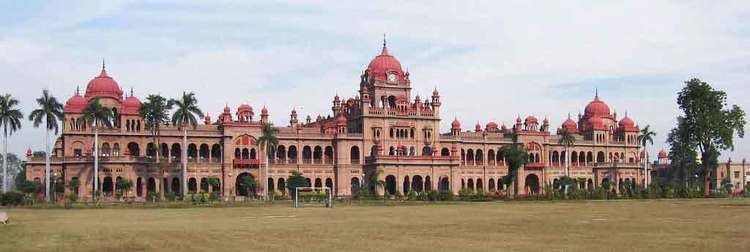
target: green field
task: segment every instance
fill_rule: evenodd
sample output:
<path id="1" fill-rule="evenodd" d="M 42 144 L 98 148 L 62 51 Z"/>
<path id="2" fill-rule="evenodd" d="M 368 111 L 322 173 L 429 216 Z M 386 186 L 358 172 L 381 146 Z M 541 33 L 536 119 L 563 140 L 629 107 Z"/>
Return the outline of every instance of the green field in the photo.
<path id="1" fill-rule="evenodd" d="M 78 251 L 162 250 L 167 251 L 249 251 L 350 251 L 355 250 L 378 251 L 490 251 L 507 250 L 536 251 L 545 250 L 568 251 L 750 251 L 750 199 L 699 199 L 695 200 L 649 200 L 558 202 L 502 202 L 404 205 L 400 206 L 338 206 L 332 209 L 314 208 L 293 209 L 281 204 L 251 207 L 153 209 L 125 208 L 95 209 L 10 209 L 11 223 L 0 227 L 0 251 L 45 251 L 49 250 Z"/>

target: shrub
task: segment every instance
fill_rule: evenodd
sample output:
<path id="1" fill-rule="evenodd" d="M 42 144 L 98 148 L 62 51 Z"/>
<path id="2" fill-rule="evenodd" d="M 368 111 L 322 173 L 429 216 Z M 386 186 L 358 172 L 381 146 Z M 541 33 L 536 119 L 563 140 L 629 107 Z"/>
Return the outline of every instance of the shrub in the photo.
<path id="1" fill-rule="evenodd" d="M 6 193 L 0 193 L 0 204 L 4 206 L 14 206 L 21 205 L 24 201 L 24 194 L 20 192 L 14 191 L 10 191 Z"/>

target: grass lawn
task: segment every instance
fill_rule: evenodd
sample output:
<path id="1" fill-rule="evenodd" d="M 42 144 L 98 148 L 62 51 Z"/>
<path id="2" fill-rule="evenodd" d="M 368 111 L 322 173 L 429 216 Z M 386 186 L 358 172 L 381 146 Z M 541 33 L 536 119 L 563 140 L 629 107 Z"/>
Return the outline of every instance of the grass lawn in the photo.
<path id="1" fill-rule="evenodd" d="M 50 250 L 77 251 L 163 250 L 168 251 L 249 251 L 341 251 L 345 250 L 390 251 L 484 251 L 497 250 L 616 251 L 750 251 L 750 199 L 698 199 L 694 200 L 635 200 L 619 201 L 454 203 L 393 206 L 338 206 L 332 209 L 318 208 L 291 209 L 287 204 L 253 207 L 160 209 L 117 208 L 103 209 L 10 209 L 11 224 L 0 226 L 0 251 Z"/>

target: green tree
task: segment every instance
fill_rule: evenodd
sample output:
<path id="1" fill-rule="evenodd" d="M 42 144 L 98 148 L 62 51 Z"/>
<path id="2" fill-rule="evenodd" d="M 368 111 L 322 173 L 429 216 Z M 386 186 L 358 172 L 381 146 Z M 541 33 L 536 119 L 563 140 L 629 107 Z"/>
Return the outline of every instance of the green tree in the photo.
<path id="1" fill-rule="evenodd" d="M 697 148 L 701 156 L 701 173 L 704 183 L 704 196 L 709 196 L 710 192 L 711 174 L 715 172 L 721 150 L 734 150 L 734 138 L 735 134 L 740 138 L 744 137 L 745 113 L 738 105 L 728 106 L 726 100 L 727 96 L 724 91 L 715 90 L 709 84 L 698 79 L 692 79 L 686 82 L 686 86 L 678 93 L 677 102 L 683 114 L 679 117 L 685 122 L 677 123 L 690 133 L 690 138 L 688 142 L 693 149 Z"/>
<path id="2" fill-rule="evenodd" d="M 154 141 L 152 141 L 155 145 L 155 162 L 159 163 L 159 157 L 161 153 L 160 138 L 161 126 L 169 122 L 170 116 L 169 112 L 172 108 L 173 104 L 165 98 L 160 95 L 151 94 L 147 97 L 145 102 L 140 105 L 139 114 L 144 120 L 145 126 L 149 131 Z"/>
<path id="3" fill-rule="evenodd" d="M 132 181 L 129 179 L 124 178 L 117 181 L 116 180 L 116 184 L 117 188 L 121 195 L 127 197 L 129 192 L 133 185 Z"/>
<path id="4" fill-rule="evenodd" d="M 245 190 L 247 196 L 249 197 L 254 194 L 250 193 L 255 190 L 256 184 L 254 177 L 250 176 L 246 176 L 241 178 L 240 181 L 239 186 L 240 190 Z"/>
<path id="5" fill-rule="evenodd" d="M 672 129 L 668 135 L 667 142 L 670 146 L 670 152 L 669 156 L 670 162 L 670 168 L 667 175 L 667 179 L 674 184 L 687 188 L 689 181 L 689 177 L 697 170 L 698 164 L 696 159 L 698 155 L 694 146 L 692 135 L 685 123 L 685 118 L 681 116 L 677 118 L 678 126 Z"/>
<path id="6" fill-rule="evenodd" d="M 648 179 L 649 175 L 647 173 L 647 169 L 649 161 L 648 156 L 648 150 L 647 148 L 649 144 L 653 145 L 653 137 L 657 134 L 650 129 L 650 125 L 646 125 L 642 130 L 641 128 L 640 135 L 636 139 L 643 148 L 645 162 L 644 160 L 644 166 L 643 170 L 644 174 L 644 187 L 647 188 L 649 183 Z"/>
<path id="7" fill-rule="evenodd" d="M 0 126 L 3 130 L 3 149 L 4 157 L 8 156 L 7 146 L 8 142 L 8 136 L 21 129 L 21 120 L 23 119 L 23 115 L 19 108 L 17 108 L 19 101 L 14 98 L 9 94 L 6 94 L 0 97 Z M 7 159 L 3 159 L 3 174 L 2 187 L 3 193 L 8 192 Z"/>
<path id="8" fill-rule="evenodd" d="M 292 170 L 291 175 L 288 176 L 287 181 L 287 188 L 289 189 L 290 195 L 292 199 L 295 197 L 296 190 L 294 190 L 298 187 L 305 187 L 307 184 L 306 180 L 302 173 L 301 173 L 297 171 L 293 171 Z"/>
<path id="9" fill-rule="evenodd" d="M 523 147 L 523 144 L 519 143 L 517 134 L 512 134 L 512 143 L 504 146 L 499 150 L 505 160 L 508 167 L 508 178 L 503 178 L 503 182 L 509 182 L 513 184 L 513 195 L 516 196 L 518 195 L 518 177 L 517 173 L 519 168 L 525 165 L 528 161 L 529 155 Z"/>
<path id="10" fill-rule="evenodd" d="M 261 148 L 261 152 L 266 153 L 266 160 L 264 163 L 264 177 L 265 177 L 264 181 L 268 181 L 269 159 L 274 157 L 274 151 L 278 144 L 278 129 L 274 127 L 272 123 L 263 123 L 262 126 L 261 135 L 257 141 Z M 268 185 L 264 185 L 263 189 L 265 197 L 272 199 L 273 192 L 268 192 Z M 270 195 L 272 197 L 267 197 Z"/>
<path id="11" fill-rule="evenodd" d="M 58 135 L 59 128 L 58 121 L 62 121 L 64 117 L 63 114 L 63 106 L 55 97 L 50 95 L 48 89 L 43 89 L 42 96 L 36 99 L 38 108 L 30 113 L 28 119 L 33 122 L 34 127 L 38 128 L 44 121 L 45 127 L 45 199 L 50 202 L 50 179 L 51 169 L 50 160 L 49 133 L 54 130 L 54 135 Z"/>
<path id="12" fill-rule="evenodd" d="M 94 160 L 94 195 L 96 196 L 98 192 L 98 175 L 99 165 L 98 158 L 99 156 L 98 135 L 100 127 L 112 128 L 114 115 L 111 109 L 102 105 L 99 98 L 93 98 L 83 110 L 81 119 L 78 123 L 87 125 L 93 129 L 94 133 L 94 154 L 93 152 Z"/>
<path id="13" fill-rule="evenodd" d="M 69 181 L 67 187 L 74 193 L 70 193 L 77 196 L 79 187 L 80 187 L 80 181 L 77 179 L 73 179 Z"/>
<path id="14" fill-rule="evenodd" d="M 187 128 L 190 127 L 196 128 L 198 123 L 198 118 L 203 119 L 203 113 L 197 105 L 197 100 L 193 92 L 183 92 L 183 95 L 178 99 L 173 99 L 168 103 L 174 104 L 177 110 L 173 113 L 172 120 L 172 124 L 180 127 L 183 132 L 183 143 L 181 159 L 182 165 L 182 191 L 187 193 Z"/>

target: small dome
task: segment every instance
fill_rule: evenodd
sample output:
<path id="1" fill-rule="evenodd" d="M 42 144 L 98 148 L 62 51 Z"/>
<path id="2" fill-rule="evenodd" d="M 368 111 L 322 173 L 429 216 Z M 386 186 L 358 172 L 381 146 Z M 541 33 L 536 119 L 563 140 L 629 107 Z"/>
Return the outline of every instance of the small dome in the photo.
<path id="1" fill-rule="evenodd" d="M 29 157 L 31 157 L 33 154 L 32 150 L 29 148 L 28 148 L 26 152 L 26 156 Z"/>
<path id="2" fill-rule="evenodd" d="M 562 129 L 564 129 L 568 131 L 569 133 L 573 133 L 577 131 L 577 125 L 575 121 L 573 121 L 569 116 L 568 119 L 565 120 L 562 125 Z"/>
<path id="3" fill-rule="evenodd" d="M 521 119 L 519 115 L 516 119 L 516 123 L 519 124 L 523 121 Z"/>
<path id="4" fill-rule="evenodd" d="M 347 118 L 342 114 L 340 114 L 337 118 L 336 120 L 337 126 L 345 126 L 347 123 Z"/>
<path id="5" fill-rule="evenodd" d="M 211 124 L 211 117 L 209 113 L 206 113 L 205 117 L 204 118 L 204 124 L 209 125 Z"/>
<path id="6" fill-rule="evenodd" d="M 605 117 L 610 115 L 610 109 L 608 105 L 606 103 L 599 99 L 598 94 L 585 108 L 584 116 L 587 117 Z"/>
<path id="7" fill-rule="evenodd" d="M 498 124 L 494 122 L 491 122 L 487 123 L 487 124 L 485 128 L 488 131 L 496 131 L 498 128 Z"/>
<path id="8" fill-rule="evenodd" d="M 108 75 L 104 67 L 103 66 L 99 76 L 96 77 L 89 82 L 86 89 L 85 96 L 86 98 L 99 97 L 107 97 L 119 100 L 122 100 L 123 92 L 116 81 Z"/>
<path id="9" fill-rule="evenodd" d="M 253 108 L 249 105 L 247 104 L 243 104 L 239 106 L 237 110 L 239 112 L 243 112 L 248 111 L 252 112 Z"/>
<path id="10" fill-rule="evenodd" d="M 535 117 L 531 115 L 529 116 L 525 119 L 525 123 L 528 124 L 538 124 L 538 119 Z"/>
<path id="11" fill-rule="evenodd" d="M 657 157 L 661 159 L 662 158 L 668 158 L 668 153 L 663 149 L 662 148 L 659 152 Z"/>
<path id="12" fill-rule="evenodd" d="M 480 132 L 482 131 L 481 124 L 478 122 L 475 126 L 475 130 L 476 132 Z"/>
<path id="13" fill-rule="evenodd" d="M 456 119 L 453 119 L 455 120 L 451 123 L 451 128 L 454 129 L 459 129 L 460 131 L 461 127 L 461 123 Z"/>
<path id="14" fill-rule="evenodd" d="M 81 113 L 85 107 L 86 107 L 88 102 L 86 98 L 82 97 L 77 91 L 75 95 L 68 99 L 64 107 L 64 112 L 67 113 Z"/>
<path id="15" fill-rule="evenodd" d="M 131 96 L 127 97 L 123 103 L 122 105 L 121 114 L 126 115 L 135 115 L 139 114 L 140 106 L 141 106 L 141 102 L 137 97 L 131 95 Z"/>
<path id="16" fill-rule="evenodd" d="M 439 96 L 439 93 L 436 88 L 435 88 L 433 92 L 432 93 L 433 96 Z"/>
<path id="17" fill-rule="evenodd" d="M 231 109 L 227 106 L 229 105 L 225 105 L 224 109 L 223 110 L 224 113 L 231 113 Z"/>
<path id="18" fill-rule="evenodd" d="M 268 111 L 266 107 L 264 106 L 261 111 L 261 114 L 264 115 L 268 115 Z"/>
<path id="19" fill-rule="evenodd" d="M 635 125 L 635 124 L 632 119 L 631 119 L 627 116 L 624 117 L 624 118 L 619 121 L 618 125 L 621 127 L 626 127 L 626 128 L 630 127 L 634 127 Z"/>

